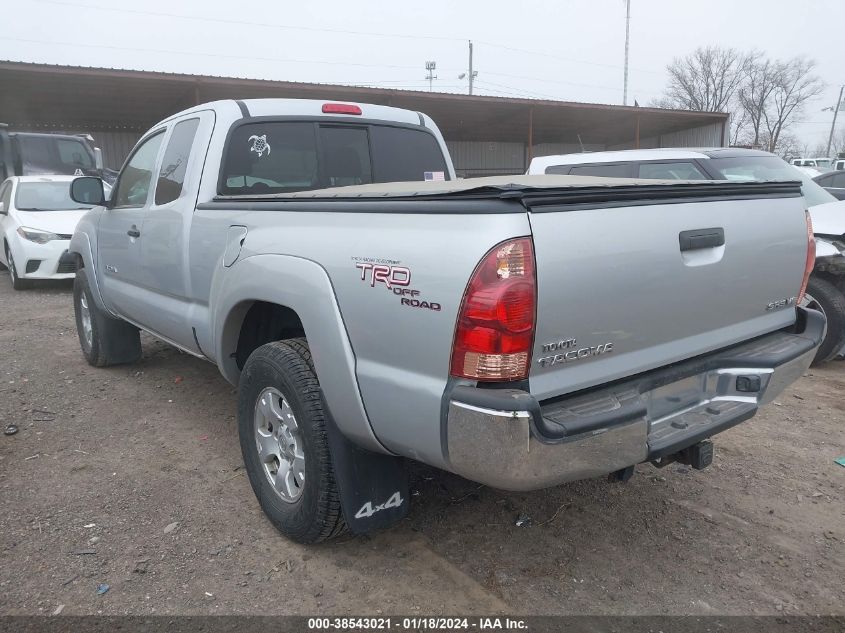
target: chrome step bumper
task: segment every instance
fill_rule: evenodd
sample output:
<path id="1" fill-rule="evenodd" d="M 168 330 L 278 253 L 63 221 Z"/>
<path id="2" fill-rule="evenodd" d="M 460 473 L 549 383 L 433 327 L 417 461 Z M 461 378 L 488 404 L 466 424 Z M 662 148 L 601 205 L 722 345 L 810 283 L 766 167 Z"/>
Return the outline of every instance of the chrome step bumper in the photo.
<path id="1" fill-rule="evenodd" d="M 799 319 L 794 331 L 779 331 L 736 346 L 627 379 L 593 391 L 540 403 L 525 391 L 456 386 L 448 390 L 444 432 L 445 448 L 451 469 L 459 475 L 498 488 L 510 490 L 530 490 L 610 473 L 644 461 L 669 456 L 752 417 L 761 405 L 769 403 L 789 385 L 806 372 L 823 337 L 826 322 L 820 313 L 799 308 Z"/>

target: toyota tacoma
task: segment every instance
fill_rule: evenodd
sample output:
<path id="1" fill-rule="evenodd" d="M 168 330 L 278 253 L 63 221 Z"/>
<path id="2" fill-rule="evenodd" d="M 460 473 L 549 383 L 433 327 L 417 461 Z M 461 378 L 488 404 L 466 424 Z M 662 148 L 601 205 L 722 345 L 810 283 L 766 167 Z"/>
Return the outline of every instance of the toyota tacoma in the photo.
<path id="1" fill-rule="evenodd" d="M 710 437 L 748 419 L 806 371 L 825 330 L 824 316 L 800 306 L 814 259 L 814 243 L 799 182 L 678 182 L 535 175 L 457 180 L 441 133 L 425 114 L 376 105 L 266 99 L 203 104 L 163 120 L 144 135 L 128 158 L 107 201 L 99 178 L 79 177 L 70 186 L 74 201 L 97 205 L 80 221 L 65 258 L 75 265 L 74 307 L 82 352 L 94 367 L 137 361 L 141 356 L 139 329 L 215 365 L 237 389 L 240 445 L 249 479 L 264 513 L 287 537 L 306 543 L 387 526 L 406 515 L 409 499 L 405 459 L 417 460 L 496 488 L 526 491 L 599 475 L 625 481 L 638 463 L 708 465 L 713 457 Z"/>

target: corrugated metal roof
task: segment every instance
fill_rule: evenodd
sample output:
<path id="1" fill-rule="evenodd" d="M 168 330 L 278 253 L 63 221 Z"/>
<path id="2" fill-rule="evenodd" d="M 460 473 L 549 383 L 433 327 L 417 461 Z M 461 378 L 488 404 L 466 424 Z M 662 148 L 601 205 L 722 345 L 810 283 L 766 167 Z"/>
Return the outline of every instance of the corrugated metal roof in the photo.
<path id="1" fill-rule="evenodd" d="M 727 121 L 727 114 L 682 111 L 539 99 L 457 94 L 343 85 L 110 68 L 0 61 L 0 116 L 13 125 L 51 125 L 92 129 L 123 129 L 142 130 L 174 113 L 202 102 L 231 98 L 275 97 L 347 100 L 387 105 L 425 112 L 433 118 L 448 139 L 455 141 L 468 140 L 525 142 L 530 133 L 535 144 L 579 141 L 585 145 L 619 143 L 633 139 L 638 131 L 642 138 Z"/>

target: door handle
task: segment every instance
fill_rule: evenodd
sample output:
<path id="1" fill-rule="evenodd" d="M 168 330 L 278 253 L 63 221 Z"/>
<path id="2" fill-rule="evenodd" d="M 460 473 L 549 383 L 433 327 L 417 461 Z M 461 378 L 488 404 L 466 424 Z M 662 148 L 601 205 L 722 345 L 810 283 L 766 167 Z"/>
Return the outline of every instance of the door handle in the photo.
<path id="1" fill-rule="evenodd" d="M 140 232 L 134 224 L 131 229 L 127 231 L 127 235 L 134 238 L 140 237 Z"/>
<path id="2" fill-rule="evenodd" d="M 683 231 L 679 233 L 679 243 L 681 252 L 700 249 L 717 247 L 725 244 L 724 228 L 709 228 L 703 229 Z"/>

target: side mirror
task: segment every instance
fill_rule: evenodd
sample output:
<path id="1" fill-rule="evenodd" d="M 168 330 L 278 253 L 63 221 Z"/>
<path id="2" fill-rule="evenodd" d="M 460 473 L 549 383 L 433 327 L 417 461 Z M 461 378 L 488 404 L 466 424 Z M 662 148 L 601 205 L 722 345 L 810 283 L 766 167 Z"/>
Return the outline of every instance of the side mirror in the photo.
<path id="1" fill-rule="evenodd" d="M 76 178 L 71 182 L 70 189 L 70 196 L 73 201 L 81 204 L 98 206 L 106 204 L 103 182 L 99 177 L 85 176 Z"/>

